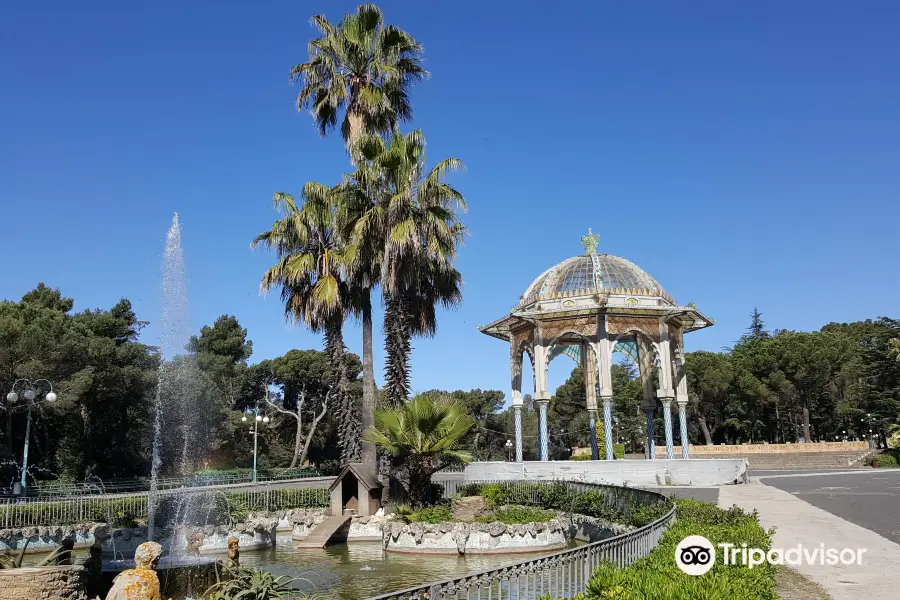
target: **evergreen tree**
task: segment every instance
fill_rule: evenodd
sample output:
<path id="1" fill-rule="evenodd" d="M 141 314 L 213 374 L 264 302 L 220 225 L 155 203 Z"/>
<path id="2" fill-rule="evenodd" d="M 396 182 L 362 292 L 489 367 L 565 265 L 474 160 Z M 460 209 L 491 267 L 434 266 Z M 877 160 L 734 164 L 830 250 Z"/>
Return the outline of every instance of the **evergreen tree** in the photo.
<path id="1" fill-rule="evenodd" d="M 746 334 L 742 338 L 743 341 L 766 338 L 769 337 L 769 333 L 765 328 L 765 324 L 762 318 L 762 314 L 755 306 L 751 315 L 751 322 Z"/>

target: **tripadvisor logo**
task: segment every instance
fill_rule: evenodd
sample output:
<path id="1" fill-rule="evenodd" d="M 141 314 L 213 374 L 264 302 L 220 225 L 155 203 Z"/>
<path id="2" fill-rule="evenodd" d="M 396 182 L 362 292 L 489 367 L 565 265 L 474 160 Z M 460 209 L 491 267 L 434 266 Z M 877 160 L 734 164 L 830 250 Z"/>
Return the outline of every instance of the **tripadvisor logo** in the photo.
<path id="1" fill-rule="evenodd" d="M 678 567 L 685 573 L 689 575 L 696 576 L 702 575 L 706 573 L 714 566 L 715 560 L 715 549 L 712 543 L 705 537 L 696 535 L 692 535 L 684 538 L 677 546 L 675 550 L 675 560 Z"/>
<path id="2" fill-rule="evenodd" d="M 861 565 L 867 549 L 846 549 L 826 548 L 823 543 L 816 547 L 807 547 L 800 544 L 788 549 L 772 548 L 767 551 L 759 548 L 749 548 L 746 543 L 740 546 L 730 543 L 720 543 L 717 547 L 721 550 L 723 566 L 740 565 L 751 569 L 763 564 L 798 566 L 802 564 L 835 566 L 839 564 L 846 565 Z M 714 566 L 716 558 L 716 547 L 704 536 L 692 535 L 684 538 L 677 546 L 675 552 L 675 560 L 678 567 L 686 574 L 696 576 L 705 574 Z"/>

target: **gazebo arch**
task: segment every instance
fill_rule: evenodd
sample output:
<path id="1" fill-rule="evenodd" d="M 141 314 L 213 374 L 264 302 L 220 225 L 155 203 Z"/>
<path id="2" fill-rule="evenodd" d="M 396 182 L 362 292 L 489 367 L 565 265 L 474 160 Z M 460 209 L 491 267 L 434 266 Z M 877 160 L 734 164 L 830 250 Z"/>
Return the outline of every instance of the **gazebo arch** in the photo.
<path id="1" fill-rule="evenodd" d="M 479 329 L 484 333 L 509 342 L 511 351 L 512 379 L 512 405 L 515 412 L 517 461 L 521 461 L 521 365 L 523 349 L 530 348 L 534 377 L 534 394 L 539 413 L 540 460 L 548 460 L 548 436 L 547 407 L 550 397 L 547 387 L 547 366 L 554 357 L 565 353 L 580 363 L 585 373 L 586 407 L 591 417 L 592 458 L 599 458 L 595 425 L 598 411 L 598 392 L 602 404 L 606 459 L 613 459 L 611 418 L 612 400 L 611 355 L 619 349 L 637 364 L 643 386 L 642 409 L 646 415 L 648 426 L 648 458 L 654 458 L 653 421 L 658 399 L 662 404 L 667 456 L 673 459 L 671 405 L 674 400 L 679 408 L 683 458 L 687 458 L 687 432 L 685 407 L 688 399 L 684 369 L 683 334 L 712 325 L 712 321 L 700 313 L 692 303 L 682 307 L 648 274 L 626 259 L 596 252 L 599 238 L 590 231 L 581 239 L 586 253 L 565 260 L 543 272 L 528 288 L 509 314 Z"/>

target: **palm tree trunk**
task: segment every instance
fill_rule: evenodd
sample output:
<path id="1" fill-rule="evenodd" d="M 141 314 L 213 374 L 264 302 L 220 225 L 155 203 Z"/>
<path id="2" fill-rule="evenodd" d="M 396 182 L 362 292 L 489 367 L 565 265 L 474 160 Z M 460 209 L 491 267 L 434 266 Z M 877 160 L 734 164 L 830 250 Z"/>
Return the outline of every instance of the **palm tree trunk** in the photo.
<path id="1" fill-rule="evenodd" d="M 409 397 L 410 380 L 409 357 L 411 350 L 410 340 L 411 336 L 406 305 L 402 298 L 395 295 L 387 297 L 385 315 L 385 343 L 386 355 L 385 378 L 385 394 L 388 404 L 395 408 L 401 406 Z"/>
<path id="2" fill-rule="evenodd" d="M 349 391 L 349 385 L 345 359 L 345 348 L 343 340 L 341 320 L 335 319 L 327 324 L 325 336 L 325 344 L 331 372 L 329 383 L 334 400 L 334 417 L 337 423 L 338 441 L 341 448 L 341 459 L 344 464 L 358 460 L 360 451 L 360 430 L 359 415 Z"/>
<path id="3" fill-rule="evenodd" d="M 362 346 L 363 378 L 362 413 L 361 418 L 363 432 L 374 425 L 374 420 L 376 395 L 374 375 L 372 336 L 372 321 L 371 288 L 364 292 L 362 311 L 362 333 L 363 337 Z M 373 468 L 376 466 L 376 450 L 373 443 L 363 442 L 362 447 L 361 460 Z"/>

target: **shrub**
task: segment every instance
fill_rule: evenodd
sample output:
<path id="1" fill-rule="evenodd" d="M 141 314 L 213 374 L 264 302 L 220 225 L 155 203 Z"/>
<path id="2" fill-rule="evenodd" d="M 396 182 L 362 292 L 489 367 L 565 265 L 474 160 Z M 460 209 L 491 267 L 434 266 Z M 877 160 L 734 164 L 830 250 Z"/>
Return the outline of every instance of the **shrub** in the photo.
<path id="1" fill-rule="evenodd" d="M 635 503 L 626 504 L 615 489 L 603 489 L 578 492 L 565 483 L 527 483 L 508 486 L 500 483 L 487 483 L 485 484 L 468 484 L 460 488 L 459 495 L 480 495 L 485 497 L 487 503 L 494 508 L 506 505 L 536 506 L 540 508 L 581 514 L 610 521 L 639 527 L 650 523 L 666 514 L 671 508 L 671 504 L 664 502 L 647 505 Z"/>
<path id="2" fill-rule="evenodd" d="M 480 494 L 484 499 L 487 505 L 493 508 L 499 507 L 507 503 L 507 492 L 506 487 L 500 484 L 486 484 L 480 489 Z"/>
<path id="3" fill-rule="evenodd" d="M 770 549 L 772 532 L 765 531 L 759 524 L 755 513 L 749 514 L 735 507 L 729 510 L 721 510 L 712 505 L 692 500 L 677 500 L 678 519 L 663 537 L 659 545 L 649 555 L 624 568 L 618 568 L 610 563 L 604 563 L 594 572 L 583 593 L 575 596 L 575 600 L 694 600 L 700 598 L 704 600 L 776 600 L 774 575 L 775 567 L 766 563 L 751 569 L 739 564 L 725 566 L 720 558 L 706 575 L 694 577 L 681 572 L 674 559 L 676 545 L 687 535 L 703 535 L 715 545 L 728 542 L 739 547 L 743 544 L 765 550 Z"/>
<path id="4" fill-rule="evenodd" d="M 509 506 L 495 510 L 494 515 L 487 515 L 476 518 L 475 522 L 486 523 L 498 522 L 506 524 L 519 524 L 539 522 L 546 522 L 554 518 L 560 514 L 556 511 L 540 509 L 535 507 L 513 506 Z"/>
<path id="5" fill-rule="evenodd" d="M 430 506 L 413 512 L 407 516 L 408 522 L 418 522 L 432 524 L 436 524 L 453 521 L 453 518 L 449 508 L 445 506 Z"/>
<path id="6" fill-rule="evenodd" d="M 219 581 L 206 591 L 203 596 L 209 600 L 276 600 L 324 598 L 327 596 L 316 596 L 297 590 L 296 585 L 300 582 L 311 583 L 303 577 L 276 576 L 268 571 L 239 566 L 226 568 L 223 579 Z"/>
<path id="7" fill-rule="evenodd" d="M 900 466 L 900 462 L 898 460 L 896 451 L 887 451 L 878 456 L 874 466 L 881 468 L 896 467 Z"/>

